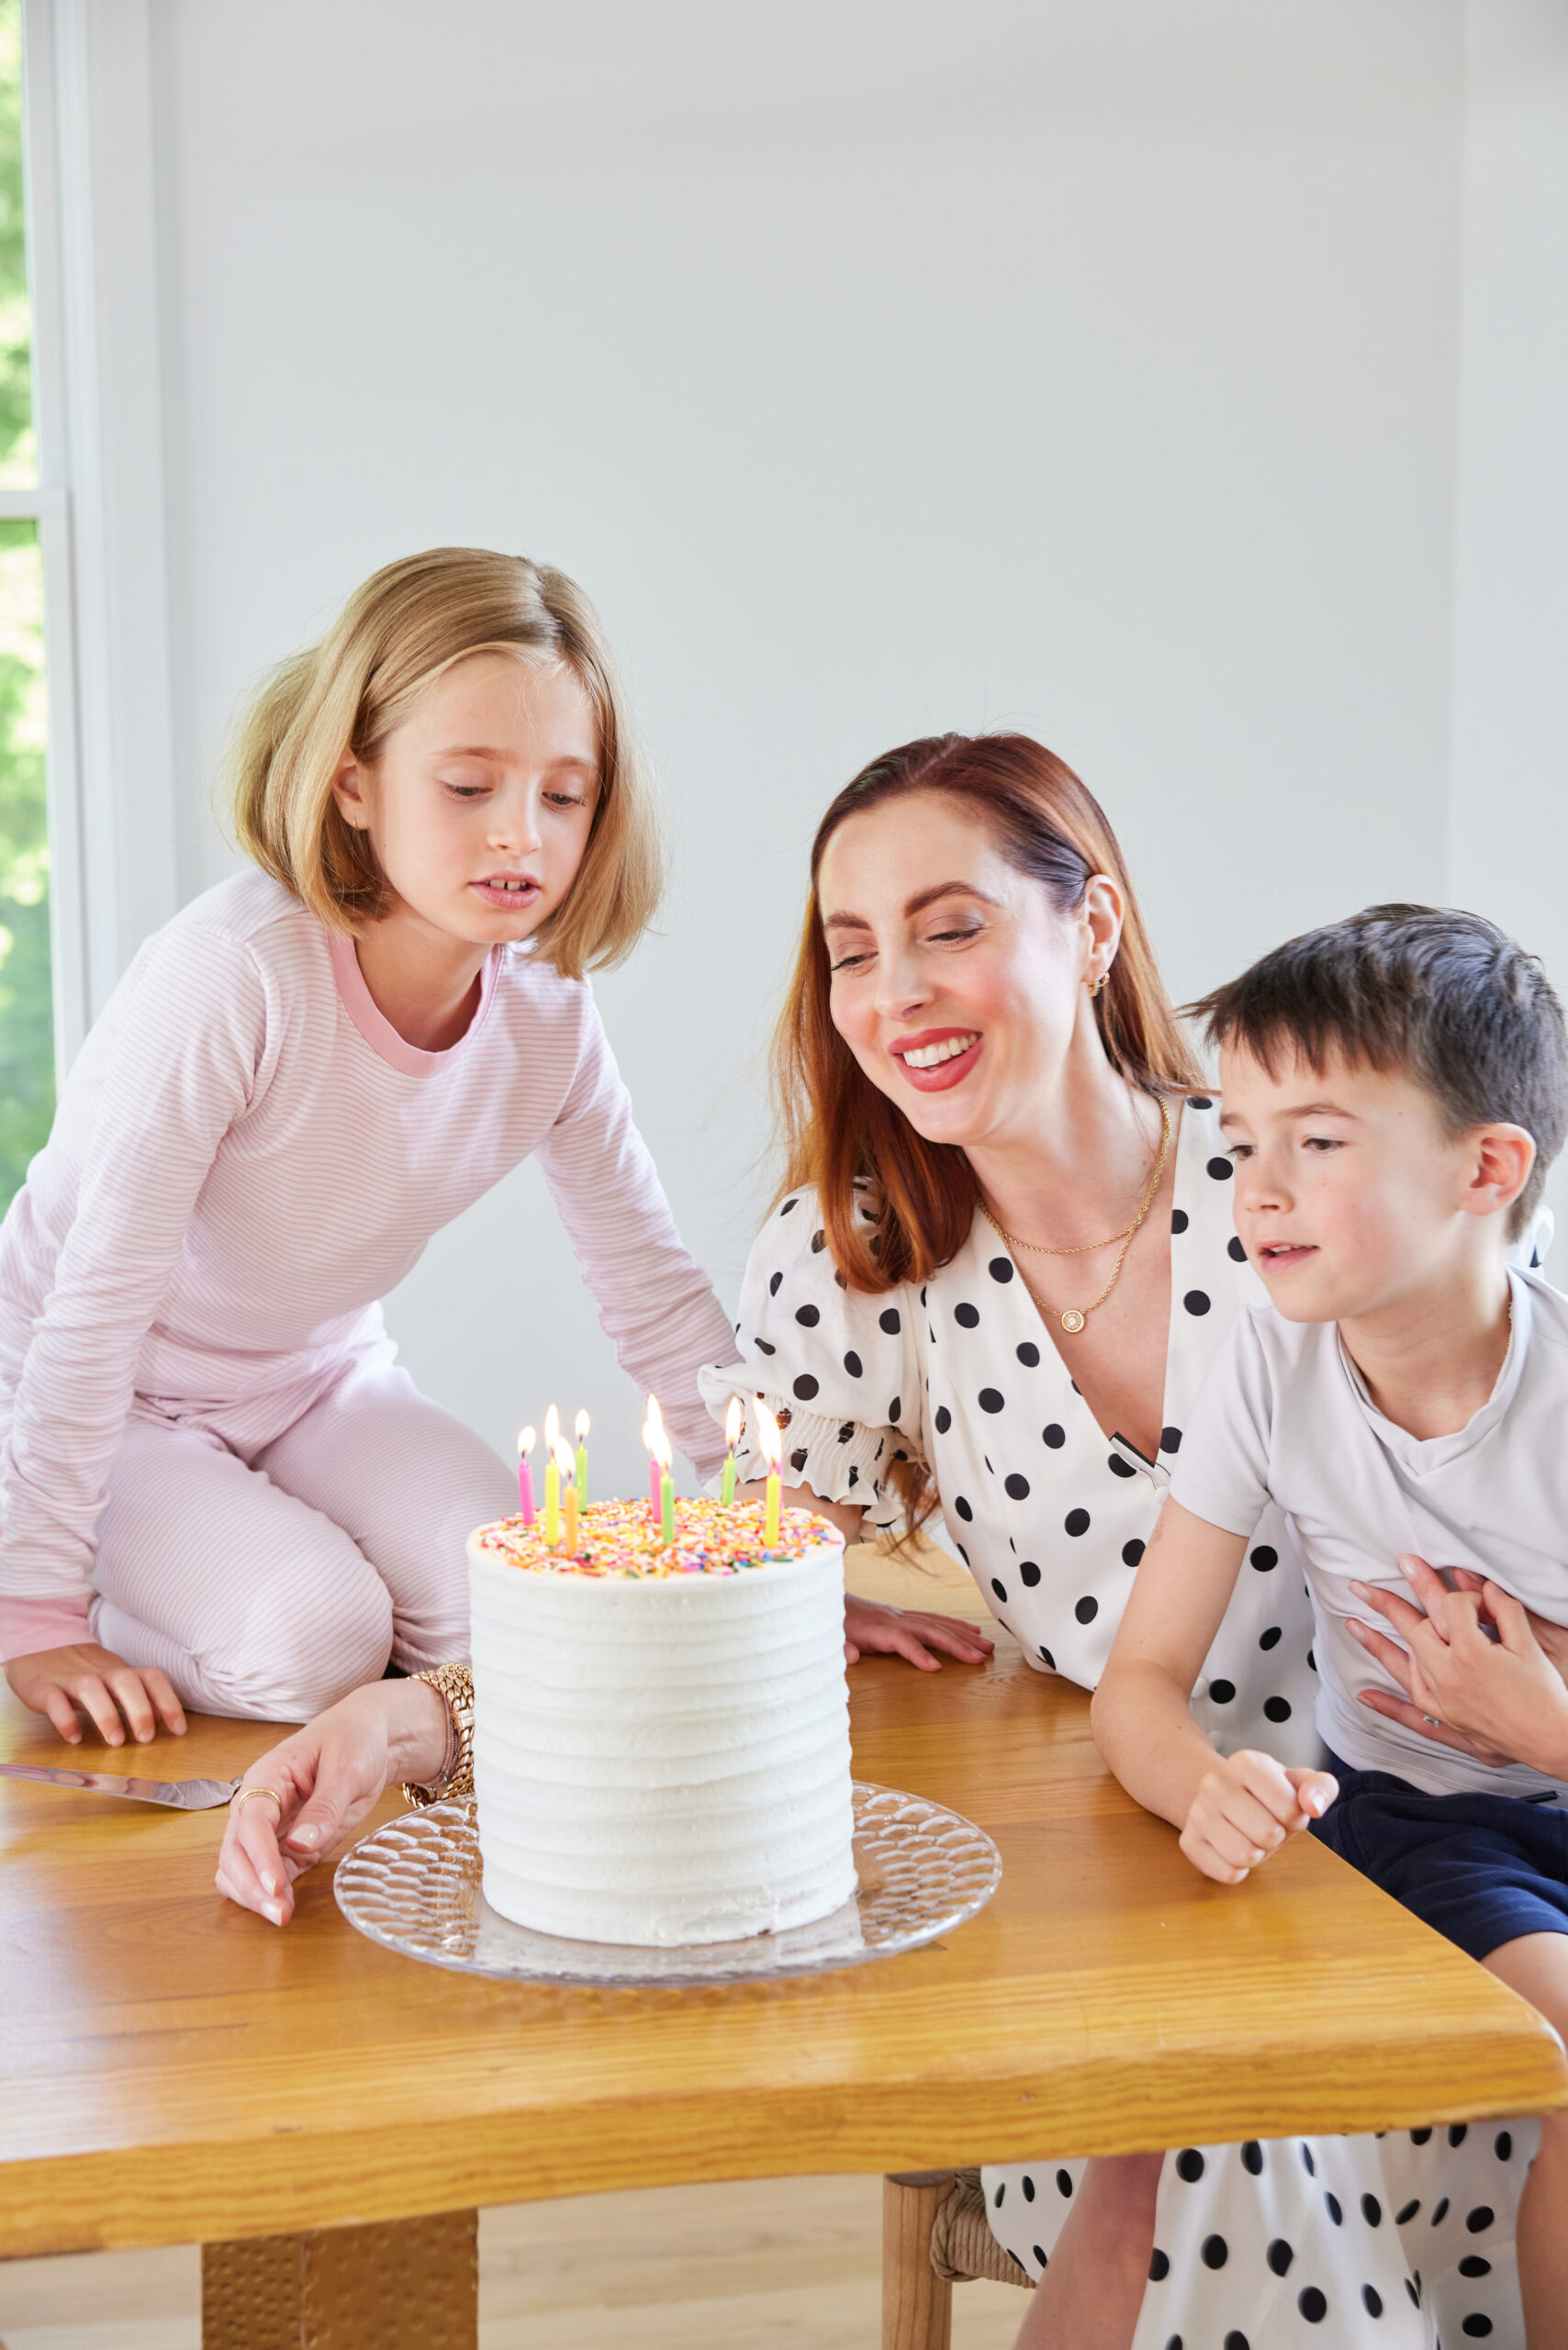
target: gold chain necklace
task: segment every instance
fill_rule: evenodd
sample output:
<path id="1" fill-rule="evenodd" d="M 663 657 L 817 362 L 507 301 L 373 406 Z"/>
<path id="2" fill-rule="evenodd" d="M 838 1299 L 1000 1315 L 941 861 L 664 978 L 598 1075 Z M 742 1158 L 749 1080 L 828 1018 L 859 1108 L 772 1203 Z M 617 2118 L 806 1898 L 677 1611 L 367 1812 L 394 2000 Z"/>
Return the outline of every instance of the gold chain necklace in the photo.
<path id="1" fill-rule="evenodd" d="M 1023 1242 L 1007 1232 L 981 1201 L 981 1212 L 1011 1249 L 1054 1255 L 1075 1255 L 1122 1243 L 1110 1277 L 1099 1295 L 1087 1305 L 1059 1310 L 1047 1305 L 1019 1268 L 1025 1287 L 1041 1315 L 1054 1315 L 1067 1334 L 1075 1335 L 1084 1328 L 1088 1315 L 1104 1303 L 1114 1287 L 1133 1239 L 1149 1212 L 1159 1190 L 1167 1156 L 1170 1133 L 1170 1122 L 1164 1098 L 1159 1101 L 1161 1129 L 1159 1147 L 1150 1181 L 1137 1216 L 1126 1230 L 1103 1242 L 1070 1248 L 1058 1248 Z"/>

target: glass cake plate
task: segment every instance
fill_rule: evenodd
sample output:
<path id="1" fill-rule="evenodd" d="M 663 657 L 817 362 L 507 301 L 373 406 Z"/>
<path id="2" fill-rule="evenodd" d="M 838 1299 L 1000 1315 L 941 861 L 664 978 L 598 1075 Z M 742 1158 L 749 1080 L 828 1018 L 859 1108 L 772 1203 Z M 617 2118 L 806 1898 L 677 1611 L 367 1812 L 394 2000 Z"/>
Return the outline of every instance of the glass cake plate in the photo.
<path id="1" fill-rule="evenodd" d="M 857 1781 L 853 1786 L 857 1894 L 835 1912 L 811 1925 L 737 1941 L 662 1948 L 598 1943 L 536 1932 L 500 1917 L 484 1899 L 474 1800 L 442 1803 L 398 1817 L 353 1848 L 337 1866 L 334 1890 L 344 1917 L 365 1936 L 404 1955 L 454 1970 L 503 1979 L 595 1985 L 695 1985 L 774 1978 L 855 1965 L 920 1947 L 969 1920 L 987 1903 L 1001 1879 L 1001 1858 L 991 1840 L 965 1818 L 914 1795 Z"/>

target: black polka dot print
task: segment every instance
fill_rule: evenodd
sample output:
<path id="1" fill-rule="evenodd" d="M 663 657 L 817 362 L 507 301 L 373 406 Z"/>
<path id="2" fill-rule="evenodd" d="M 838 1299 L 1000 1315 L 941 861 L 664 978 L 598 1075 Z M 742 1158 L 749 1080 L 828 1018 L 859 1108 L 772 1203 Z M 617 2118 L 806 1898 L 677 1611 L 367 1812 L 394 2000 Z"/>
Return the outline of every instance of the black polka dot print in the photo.
<path id="1" fill-rule="evenodd" d="M 1032 2202 L 1036 2197 L 1036 2189 L 1034 2180 L 1031 2175 L 1025 2173 L 1022 2181 L 1022 2190 L 1025 2200 Z"/>
<path id="2" fill-rule="evenodd" d="M 826 1235 L 823 1229 L 819 1228 L 812 1233 L 811 1247 L 812 1254 L 820 1254 L 826 1246 Z"/>
<path id="3" fill-rule="evenodd" d="M 1275 2238 L 1270 2243 L 1266 2255 L 1269 2267 L 1276 2277 L 1285 2277 L 1293 2264 L 1294 2256 L 1294 2249 L 1288 2242 L 1282 2238 Z"/>
<path id="4" fill-rule="evenodd" d="M 1188 1097 L 1187 1106 L 1190 1111 L 1204 1111 L 1213 1109 L 1213 1098 L 1200 1094 L 1193 1094 Z"/>
<path id="5" fill-rule="evenodd" d="M 821 1317 L 819 1308 L 813 1304 L 807 1303 L 797 1308 L 795 1317 L 798 1324 L 804 1327 L 814 1328 L 819 1325 Z"/>
<path id="6" fill-rule="evenodd" d="M 772 1343 L 759 1337 L 753 1342 L 760 1351 L 766 1355 L 770 1357 L 776 1354 L 777 1349 Z"/>
<path id="7" fill-rule="evenodd" d="M 792 1196 L 783 1202 L 778 1211 L 780 1218 L 791 1213 L 798 1203 L 798 1196 Z"/>
<path id="8" fill-rule="evenodd" d="M 1375 2319 L 1382 2316 L 1383 2309 L 1383 2300 L 1375 2288 L 1370 2284 L 1363 2284 L 1361 2290 L 1362 2304 L 1368 2314 Z"/>
<path id="9" fill-rule="evenodd" d="M 792 1393 L 797 1399 L 803 1402 L 809 1402 L 815 1398 L 819 1391 L 819 1381 L 812 1374 L 802 1374 L 796 1377 L 792 1382 Z"/>
<path id="10" fill-rule="evenodd" d="M 1163 1465 L 1153 1476 L 1098 1427 L 1071 1378 L 1073 1344 L 1034 1307 L 1015 1260 L 983 1223 L 929 1280 L 870 1296 L 836 1286 L 830 1248 L 810 1246 L 828 1221 L 801 1194 L 806 1213 L 768 1229 L 742 1299 L 740 1353 L 756 1367 L 747 1383 L 799 1416 L 788 1443 L 810 1455 L 800 1479 L 841 1500 L 856 1468 L 873 1525 L 892 1521 L 898 1504 L 883 1480 L 893 1454 L 924 1449 L 935 1472 L 942 1510 L 987 1600 L 1017 1635 L 1033 1668 L 1091 1687 L 1099 1675 L 1155 1522 L 1204 1373 L 1244 1301 L 1264 1292 L 1232 1248 L 1234 1181 L 1205 1172 L 1223 1149 L 1215 1111 L 1183 1113 L 1169 1228 L 1173 1286 L 1163 1407 L 1136 1443 Z M 1300 2141 L 1179 2151 L 1164 2165 L 1154 2238 L 1165 2262 L 1150 2261 L 1151 2341 L 1177 2338 L 1190 2350 L 1295 2350 L 1295 2333 L 1350 2341 L 1359 2328 L 1401 2350 L 1406 2269 L 1392 2218 L 1421 2188 L 1386 2188 L 1369 2140 L 1323 2141 L 1326 2168 L 1304 2206 Z M 1292 1539 L 1272 1513 L 1247 1547 L 1257 1569 L 1242 1579 L 1207 1661 L 1199 1718 L 1222 1749 L 1281 1740 L 1282 1760 L 1303 1761 L 1312 1738 L 1305 1604 Z M 1078 2199 L 1052 2189 L 1058 2166 L 1072 2187 L 1082 2172 L 1077 2160 L 986 2169 L 988 2209 L 1018 2274 L 1041 2276 Z M 1495 2122 L 1478 2136 L 1487 2169 L 1456 2205 L 1456 2247 L 1439 2266 L 1472 2300 L 1442 2318 L 1444 2341 L 1459 2341 L 1462 2308 L 1486 2305 L 1487 2278 L 1459 2286 L 1457 2252 L 1489 2250 L 1491 2236 L 1463 2234 L 1467 2211 L 1503 2204 L 1527 2166 L 1495 2156 Z M 1284 2243 L 1294 2262 L 1272 2316 L 1255 2315 L 1266 2247 Z M 1329 2315 L 1315 2328 L 1296 2310 L 1296 2293 L 1311 2287 L 1324 2294 Z M 1368 2285 L 1400 2316 L 1372 2322 L 1361 2292 Z M 1362 2213 L 1372 2194 L 1392 2223 L 1372 2229 Z M 1323 2201 L 1333 2191 L 1346 2216 L 1336 2231 Z M 792 1385 L 802 1375 L 821 1382 L 809 1403 Z M 1434 2186 L 1416 2223 L 1426 2244 Z M 1263 1710 L 1277 1696 L 1290 1708 L 1282 1724 Z M 817 1323 L 796 1321 L 802 1304 L 817 1308 Z"/>
<path id="11" fill-rule="evenodd" d="M 1362 2217 L 1369 2227 L 1375 2228 L 1381 2225 L 1383 2214 L 1380 2201 L 1374 2195 L 1365 2191 L 1361 2198 L 1361 2207 Z"/>
<path id="12" fill-rule="evenodd" d="M 902 1318 L 898 1308 L 890 1306 L 882 1310 L 878 1316 L 879 1328 L 884 1333 L 890 1336 L 897 1336 L 902 1328 Z"/>
<path id="13" fill-rule="evenodd" d="M 902 1397 L 895 1397 L 889 1405 L 888 1414 L 888 1420 L 895 1425 L 900 1421 L 902 1416 Z"/>
<path id="14" fill-rule="evenodd" d="M 1238 1236 L 1233 1235 L 1227 1244 L 1226 1253 L 1235 1263 L 1245 1264 L 1248 1260 L 1245 1246 Z"/>
<path id="15" fill-rule="evenodd" d="M 1331 2191 L 1325 2195 L 1325 2205 L 1331 2221 L 1337 2227 L 1342 2226 L 1343 2221 L 1343 2210 L 1338 2199 Z"/>
<path id="16" fill-rule="evenodd" d="M 1265 1718 L 1271 1723 L 1282 1724 L 1291 1718 L 1292 1709 L 1289 1701 L 1278 1695 L 1266 1698 L 1263 1707 Z"/>
<path id="17" fill-rule="evenodd" d="M 1178 2177 L 1189 2184 L 1196 2183 L 1204 2174 L 1205 2165 L 1204 2154 L 1196 2148 L 1189 2147 L 1180 2151 L 1176 2156 L 1175 2168 Z"/>
<path id="18" fill-rule="evenodd" d="M 1473 2209 L 1467 2213 L 1464 2223 L 1466 2231 L 1473 2234 L 1481 2233 L 1493 2225 L 1495 2221 L 1495 2211 L 1490 2206 L 1482 2205 Z"/>
<path id="19" fill-rule="evenodd" d="M 1497 2160 L 1505 2162 L 1510 2159 L 1512 2152 L 1512 2135 L 1506 2130 L 1498 2132 L 1494 2141 L 1494 2151 Z"/>
<path id="20" fill-rule="evenodd" d="M 1149 2282 L 1163 2282 L 1169 2275 L 1170 2266 L 1169 2255 L 1157 2245 L 1152 2252 L 1148 2274 Z"/>
<path id="21" fill-rule="evenodd" d="M 1402 2227 L 1407 2224 L 1417 2216 L 1421 2209 L 1420 2199 L 1413 2198 L 1403 2204 L 1395 2215 L 1396 2224 Z"/>
<path id="22" fill-rule="evenodd" d="M 1450 2208 L 1450 2199 L 1445 2195 L 1434 2208 L 1430 2220 L 1430 2225 L 1435 2228 L 1440 2225 Z"/>
<path id="23" fill-rule="evenodd" d="M 1492 2274 L 1492 2263 L 1483 2256 L 1476 2255 L 1467 2255 L 1457 2263 L 1458 2274 L 1468 2280 L 1479 2279 Z"/>
<path id="24" fill-rule="evenodd" d="M 1070 2172 L 1064 2167 L 1058 2167 L 1056 2173 L 1056 2184 L 1059 2194 L 1066 2198 L 1070 2198 L 1073 2190 L 1073 2182 Z"/>
<path id="25" fill-rule="evenodd" d="M 1307 2322 L 1314 2324 L 1320 2323 L 1327 2314 L 1328 2305 L 1326 2296 L 1319 2287 L 1310 2286 L 1303 2288 L 1298 2295 L 1297 2305 L 1301 2314 Z"/>
<path id="26" fill-rule="evenodd" d="M 776 1270 L 772 1275 L 768 1283 L 769 1293 L 776 1296 L 782 1283 L 783 1274 L 781 1270 Z"/>
<path id="27" fill-rule="evenodd" d="M 1316 2176 L 1316 2163 L 1311 2147 L 1303 2142 L 1300 2148 L 1303 2165 L 1309 2177 Z"/>
<path id="28" fill-rule="evenodd" d="M 1210 1177 L 1217 1181 L 1228 1181 L 1232 1178 L 1234 1171 L 1233 1162 L 1227 1158 L 1216 1156 L 1207 1160 L 1206 1170 Z"/>
<path id="29" fill-rule="evenodd" d="M 1468 2123 L 1460 2123 L 1448 2126 L 1448 2142 L 1450 2147 L 1456 2148 L 1462 2144 L 1468 2134 Z"/>

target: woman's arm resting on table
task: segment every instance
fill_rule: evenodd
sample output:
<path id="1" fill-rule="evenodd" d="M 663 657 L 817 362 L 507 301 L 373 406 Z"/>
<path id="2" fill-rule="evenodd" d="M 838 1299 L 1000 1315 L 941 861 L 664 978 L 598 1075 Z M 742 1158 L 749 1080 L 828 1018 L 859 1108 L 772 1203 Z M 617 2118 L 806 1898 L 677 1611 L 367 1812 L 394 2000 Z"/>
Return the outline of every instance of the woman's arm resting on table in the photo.
<path id="1" fill-rule="evenodd" d="M 1551 1646 L 1537 1634 L 1548 1628 L 1498 1585 L 1462 1572 L 1450 1591 L 1428 1563 L 1411 1554 L 1398 1561 L 1418 1605 L 1358 1582 L 1350 1585 L 1358 1600 L 1385 1619 L 1395 1638 L 1375 1626 L 1348 1618 L 1348 1629 L 1407 1693 L 1404 1700 L 1380 1688 L 1358 1692 L 1361 1704 L 1436 1742 L 1497 1767 L 1518 1761 L 1559 1780 L 1568 1779 L 1568 1691 L 1552 1651 L 1563 1646 L 1562 1628 L 1550 1627 Z M 1498 1639 L 1489 1639 L 1485 1626 L 1495 1627 Z"/>
<path id="2" fill-rule="evenodd" d="M 1268 1755 L 1248 1749 L 1221 1761 L 1189 1710 L 1191 1693 L 1221 1621 L 1247 1547 L 1246 1539 L 1217 1528 L 1168 1499 L 1143 1561 L 1105 1671 L 1092 1701 L 1092 1724 L 1099 1750 L 1124 1786 L 1141 1805 L 1180 1829 L 1182 1849 L 1200 1871 L 1222 1883 L 1238 1883 L 1292 1834 L 1304 1830 L 1331 1801 L 1338 1786 L 1327 1773 L 1282 1766 Z"/>
<path id="3" fill-rule="evenodd" d="M 846 1595 L 846 1661 L 852 1663 L 869 1653 L 901 1654 L 919 1670 L 940 1671 L 939 1651 L 960 1662 L 981 1663 L 993 1651 L 994 1643 L 974 1626 L 939 1614 L 907 1610 Z M 846 1505 L 823 1501 L 806 1486 L 780 1488 L 780 1506 L 804 1508 L 827 1519 L 841 1530 L 847 1547 L 864 1539 L 864 1510 Z M 751 1483 L 738 1489 L 752 1499 L 763 1500 L 766 1489 L 762 1483 Z"/>
<path id="4" fill-rule="evenodd" d="M 264 1754 L 247 1771 L 229 1814 L 216 1879 L 219 1891 L 281 1927 L 293 1913 L 292 1882 L 363 1817 L 391 1782 L 426 1785 L 438 1777 L 445 1759 L 451 1721 L 445 1700 L 429 1683 L 410 1679 L 371 1684 L 354 1692 Z M 241 1806 L 239 1796 L 251 1786 L 273 1790 L 278 1804 L 259 1800 Z"/>

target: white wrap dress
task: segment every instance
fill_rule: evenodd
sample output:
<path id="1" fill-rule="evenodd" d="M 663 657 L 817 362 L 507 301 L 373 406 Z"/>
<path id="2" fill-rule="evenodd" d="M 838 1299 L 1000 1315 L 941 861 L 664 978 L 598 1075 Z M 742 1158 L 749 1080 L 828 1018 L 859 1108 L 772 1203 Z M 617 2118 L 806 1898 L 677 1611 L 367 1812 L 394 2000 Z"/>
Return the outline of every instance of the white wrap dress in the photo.
<path id="1" fill-rule="evenodd" d="M 784 1424 L 786 1472 L 827 1501 L 864 1505 L 873 1525 L 896 1526 L 901 1511 L 886 1472 L 900 1450 L 924 1456 L 935 1475 L 946 1531 L 999 1619 L 1036 1670 L 1092 1689 L 1103 1669 L 1203 1375 L 1239 1306 L 1264 1294 L 1233 1231 L 1230 1167 L 1213 1100 L 1192 1096 L 1179 1122 L 1171 1222 L 1170 1329 L 1159 1456 L 1153 1463 L 1102 1431 L 1086 1408 L 1000 1236 L 979 1215 L 960 1252 L 928 1282 L 867 1297 L 838 1280 L 810 1191 L 785 1199 L 754 1245 L 743 1289 L 737 1361 L 702 1374 L 709 1407 L 721 1417 L 731 1393 L 762 1395 Z M 1151 2273 L 1133 2350 L 1261 2350 L 1373 2341 L 1395 2350 L 1480 2338 L 1524 2350 L 1512 2248 L 1514 2209 L 1536 2139 L 1533 2124 L 1515 2124 L 1173 2150 L 1161 2177 Z M 1317 1762 L 1311 1612 L 1291 1526 L 1271 1508 L 1256 1528 L 1239 1581 L 1193 1693 L 1193 1712 L 1221 1751 L 1257 1745 L 1289 1763 Z M 1037 2162 L 988 2168 L 983 2175 L 992 2232 L 1031 2277 L 1047 2262 L 1085 2165 L 1043 2154 Z M 737 1459 L 742 1478 L 764 1473 L 749 1416 Z"/>

